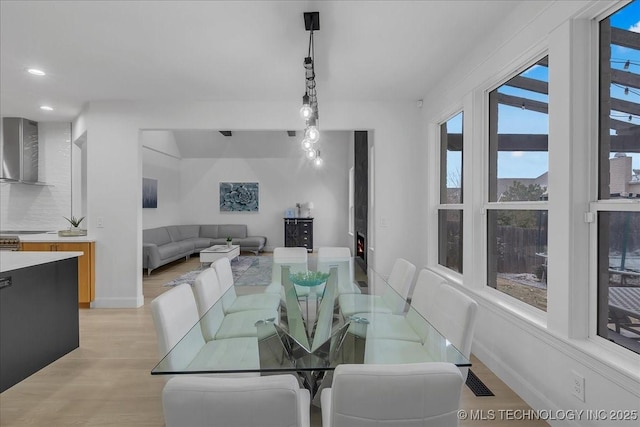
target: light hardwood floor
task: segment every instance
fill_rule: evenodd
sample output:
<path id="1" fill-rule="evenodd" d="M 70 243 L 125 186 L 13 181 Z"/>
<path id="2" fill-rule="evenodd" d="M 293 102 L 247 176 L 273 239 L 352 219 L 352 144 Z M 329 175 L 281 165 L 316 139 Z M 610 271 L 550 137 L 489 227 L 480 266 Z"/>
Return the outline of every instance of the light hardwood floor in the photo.
<path id="1" fill-rule="evenodd" d="M 150 277 L 145 275 L 143 281 L 145 305 L 138 309 L 80 309 L 80 347 L 11 388 L 0 394 L 0 426 L 164 426 L 161 403 L 161 391 L 164 384 L 164 378 L 149 374 L 158 360 L 155 334 L 149 306 L 152 299 L 168 289 L 163 284 L 199 266 L 198 257 L 186 261 L 179 261 L 154 271 Z M 528 410 L 529 406 L 474 357 L 472 370 L 495 393 L 496 397 L 477 397 L 464 386 L 461 407 L 466 410 L 482 410 L 485 418 L 489 418 L 490 410 L 495 411 L 496 420 L 462 421 L 460 426 L 546 426 L 544 421 L 525 421 L 499 420 L 499 410 Z M 312 407 L 312 426 L 321 427 L 320 410 Z"/>

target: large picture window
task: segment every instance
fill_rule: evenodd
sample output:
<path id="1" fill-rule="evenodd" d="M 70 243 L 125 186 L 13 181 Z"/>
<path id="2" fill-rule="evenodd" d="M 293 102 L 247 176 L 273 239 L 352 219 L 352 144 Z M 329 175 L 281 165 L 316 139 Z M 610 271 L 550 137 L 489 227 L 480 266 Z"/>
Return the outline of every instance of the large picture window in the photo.
<path id="1" fill-rule="evenodd" d="M 547 304 L 547 191 L 549 186 L 548 173 L 548 56 L 537 61 L 520 73 L 489 93 L 489 145 L 487 223 L 487 282 L 489 286 L 546 312 Z"/>
<path id="2" fill-rule="evenodd" d="M 599 89 L 599 142 L 598 171 L 599 175 L 598 200 L 594 205 L 597 212 L 598 307 L 597 335 L 640 354 L 640 23 L 640 0 L 635 0 L 600 22 Z"/>
<path id="3" fill-rule="evenodd" d="M 461 112 L 440 125 L 440 204 L 438 216 L 438 263 L 457 272 L 462 273 L 463 209 L 462 211 L 463 195 L 463 113 Z"/>

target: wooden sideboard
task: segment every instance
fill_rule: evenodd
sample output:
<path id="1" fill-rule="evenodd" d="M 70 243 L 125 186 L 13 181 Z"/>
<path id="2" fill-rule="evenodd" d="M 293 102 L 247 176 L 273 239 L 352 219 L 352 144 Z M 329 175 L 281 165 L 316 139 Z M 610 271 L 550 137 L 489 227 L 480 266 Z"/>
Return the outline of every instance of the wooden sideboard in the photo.
<path id="1" fill-rule="evenodd" d="M 80 308 L 89 308 L 91 303 L 95 297 L 95 242 L 21 242 L 21 250 L 26 251 L 57 251 L 82 252 L 85 254 L 78 258 L 78 304 Z"/>

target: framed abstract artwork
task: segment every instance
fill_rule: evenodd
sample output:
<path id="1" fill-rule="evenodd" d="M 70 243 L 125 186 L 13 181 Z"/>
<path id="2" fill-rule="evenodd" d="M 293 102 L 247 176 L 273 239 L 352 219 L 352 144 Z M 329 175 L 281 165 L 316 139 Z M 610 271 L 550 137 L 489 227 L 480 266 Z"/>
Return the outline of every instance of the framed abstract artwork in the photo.
<path id="1" fill-rule="evenodd" d="M 157 191 L 158 181 L 155 179 L 147 178 L 143 178 L 142 193 L 142 202 L 143 208 L 157 208 Z"/>
<path id="2" fill-rule="evenodd" d="M 219 187 L 220 212 L 259 212 L 259 183 L 255 182 L 220 182 Z"/>

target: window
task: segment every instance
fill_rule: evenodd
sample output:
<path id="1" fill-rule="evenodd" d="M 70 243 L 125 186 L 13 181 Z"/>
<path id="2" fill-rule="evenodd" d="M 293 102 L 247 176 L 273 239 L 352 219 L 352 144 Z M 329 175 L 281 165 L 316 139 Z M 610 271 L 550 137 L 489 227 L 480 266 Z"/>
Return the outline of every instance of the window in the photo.
<path id="1" fill-rule="evenodd" d="M 546 312 L 547 302 L 547 205 L 548 173 L 548 57 L 544 57 L 499 87 L 489 93 L 489 146 L 487 224 L 487 282 L 489 286 Z"/>
<path id="2" fill-rule="evenodd" d="M 438 215 L 438 263 L 457 272 L 462 273 L 462 259 L 463 213 L 462 209 L 463 195 L 462 175 L 463 171 L 463 113 L 461 112 L 440 125 L 440 205 Z"/>
<path id="3" fill-rule="evenodd" d="M 637 22 L 640 15 L 640 1 L 636 0 L 600 21 L 599 106 L 599 144 L 598 169 L 599 173 L 598 200 L 594 205 L 597 212 L 598 259 L 598 298 L 597 335 L 640 354 L 640 83 L 640 36 Z"/>

